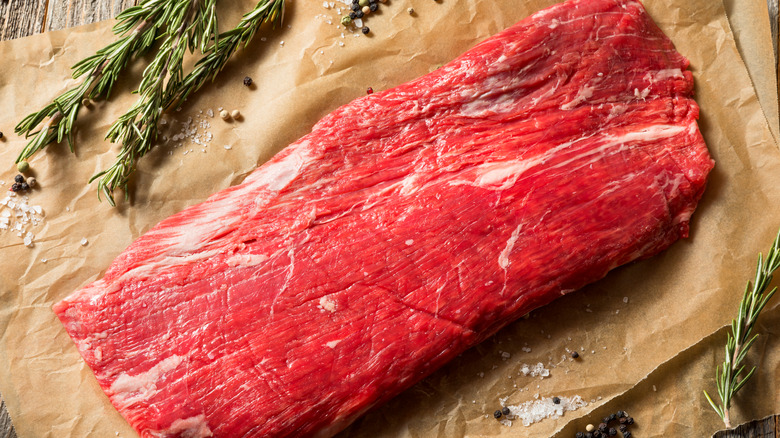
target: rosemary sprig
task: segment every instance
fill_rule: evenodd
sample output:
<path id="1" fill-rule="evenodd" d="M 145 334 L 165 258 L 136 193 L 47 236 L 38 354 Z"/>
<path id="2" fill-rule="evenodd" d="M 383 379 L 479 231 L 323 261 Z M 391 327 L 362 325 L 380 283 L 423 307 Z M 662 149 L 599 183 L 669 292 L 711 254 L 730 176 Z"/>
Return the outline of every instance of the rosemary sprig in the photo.
<path id="1" fill-rule="evenodd" d="M 49 144 L 67 139 L 71 151 L 73 151 L 73 129 L 84 98 L 94 99 L 108 97 L 119 75 L 133 56 L 141 55 L 154 43 L 157 32 L 164 21 L 158 19 L 164 12 L 167 5 L 167 0 L 146 0 L 140 5 L 129 8 L 117 17 L 118 22 L 113 28 L 113 33 L 121 38 L 81 61 L 72 67 L 74 79 L 84 78 L 80 84 L 64 92 L 41 110 L 25 117 L 14 129 L 17 134 L 32 138 L 16 159 L 17 163 L 30 157 Z"/>
<path id="2" fill-rule="evenodd" d="M 716 404 L 705 389 L 704 394 L 710 404 L 723 421 L 727 428 L 731 428 L 729 411 L 733 397 L 744 385 L 756 370 L 755 365 L 742 377 L 746 367 L 743 363 L 749 350 L 756 341 L 758 334 L 751 336 L 752 329 L 757 320 L 760 313 L 775 293 L 776 287 L 767 293 L 766 290 L 773 277 L 773 273 L 780 267 L 780 231 L 765 258 L 759 254 L 755 278 L 752 284 L 748 281 L 739 309 L 737 319 L 731 322 L 731 332 L 727 334 L 727 341 L 725 347 L 725 360 L 720 368 L 716 368 L 715 377 L 716 384 L 721 404 Z"/>
<path id="3" fill-rule="evenodd" d="M 110 142 L 122 142 L 122 147 L 114 164 L 108 169 L 98 173 L 91 178 L 90 182 L 98 179 L 98 196 L 102 192 L 112 206 L 115 205 L 113 190 L 118 187 L 125 189 L 130 175 L 134 171 L 136 160 L 150 151 L 157 136 L 157 128 L 159 120 L 166 106 L 166 97 L 180 86 L 183 78 L 183 62 L 187 50 L 193 52 L 196 48 L 205 49 L 211 41 L 218 38 L 216 11 L 216 0 L 178 0 L 173 3 L 168 27 L 162 36 L 163 40 L 153 60 L 145 70 L 138 91 L 140 97 L 136 104 L 113 124 L 106 137 Z"/>
<path id="4" fill-rule="evenodd" d="M 216 16 L 206 19 L 210 15 L 201 10 L 185 33 L 189 47 L 211 41 L 203 56 L 195 65 L 194 70 L 182 79 L 181 60 L 178 50 L 184 47 L 173 42 L 177 34 L 169 34 L 158 55 L 144 74 L 144 82 L 139 89 L 142 99 L 111 128 L 107 138 L 113 142 L 121 140 L 123 145 L 117 159 L 111 167 L 93 176 L 90 182 L 98 178 L 98 190 L 104 194 L 111 205 L 116 205 L 112 193 L 117 189 L 122 189 L 128 197 L 127 185 L 138 160 L 150 151 L 156 138 L 159 118 L 166 109 L 181 106 L 188 96 L 200 89 L 209 79 L 213 80 L 224 67 L 241 44 L 247 45 L 262 24 L 282 19 L 284 12 L 284 0 L 260 0 L 252 11 L 244 15 L 236 27 L 222 34 L 216 35 Z M 170 77 L 164 87 L 162 77 L 170 71 Z M 201 23 L 214 23 L 213 27 Z M 207 38 L 213 33 L 213 38 Z"/>

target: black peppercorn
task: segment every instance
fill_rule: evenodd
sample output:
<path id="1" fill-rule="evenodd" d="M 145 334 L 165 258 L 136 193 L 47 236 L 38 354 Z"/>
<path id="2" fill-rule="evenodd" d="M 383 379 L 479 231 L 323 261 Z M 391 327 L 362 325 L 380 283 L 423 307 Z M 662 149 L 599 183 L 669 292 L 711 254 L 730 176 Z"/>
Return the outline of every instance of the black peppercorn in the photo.
<path id="1" fill-rule="evenodd" d="M 579 356 L 578 352 L 576 351 L 572 351 L 571 356 L 573 359 L 577 359 Z"/>
<path id="2" fill-rule="evenodd" d="M 598 430 L 601 432 L 606 432 L 607 430 L 607 424 L 605 423 L 600 423 L 598 426 Z"/>
<path id="3" fill-rule="evenodd" d="M 29 190 L 30 186 L 26 183 L 22 183 L 21 182 L 20 187 L 22 191 L 26 191 Z"/>
<path id="4" fill-rule="evenodd" d="M 510 413 L 510 409 L 508 407 L 504 407 L 503 409 L 502 407 L 502 414 L 505 415 L 509 415 Z"/>
<path id="5" fill-rule="evenodd" d="M 622 424 L 626 424 L 627 420 L 625 417 L 622 417 L 619 419 L 619 423 Z"/>
<path id="6" fill-rule="evenodd" d="M 603 417 L 602 422 L 604 423 L 608 423 L 610 421 L 609 417 Z"/>
<path id="7" fill-rule="evenodd" d="M 14 177 L 14 181 L 17 183 L 23 183 L 25 180 L 23 175 L 19 174 L 18 174 Z"/>
<path id="8" fill-rule="evenodd" d="M 356 18 L 363 18 L 364 14 L 362 11 L 363 10 L 359 10 L 355 11 Z"/>
<path id="9" fill-rule="evenodd" d="M 608 436 L 616 436 L 617 434 L 617 430 L 614 428 L 610 428 L 608 431 Z"/>
<path id="10" fill-rule="evenodd" d="M 502 414 L 501 410 L 496 410 L 494 413 L 494 418 L 498 419 L 501 418 Z"/>
<path id="11" fill-rule="evenodd" d="M 589 432 L 588 431 L 585 435 L 585 438 L 593 438 L 593 433 Z"/>
<path id="12" fill-rule="evenodd" d="M 608 423 L 609 421 L 613 421 L 616 420 L 617 416 L 616 414 L 610 414 Z"/>
<path id="13" fill-rule="evenodd" d="M 351 6 L 351 10 L 356 11 L 357 11 L 361 8 L 357 2 L 354 2 Z"/>
<path id="14" fill-rule="evenodd" d="M 369 5 L 369 7 L 371 12 L 375 12 L 378 8 L 378 5 L 375 3 L 373 3 Z"/>
<path id="15" fill-rule="evenodd" d="M 553 403 L 556 404 L 560 404 L 561 400 L 559 397 L 555 396 L 552 399 Z"/>
<path id="16" fill-rule="evenodd" d="M 632 433 L 629 431 L 625 431 L 627 432 L 623 433 L 623 437 L 626 438 L 630 438 L 632 437 Z"/>
<path id="17" fill-rule="evenodd" d="M 252 85 L 253 81 L 251 77 L 246 76 L 243 80 L 243 84 L 248 87 Z"/>
<path id="18" fill-rule="evenodd" d="M 623 418 L 627 416 L 626 412 L 622 410 L 617 411 L 617 417 Z"/>
<path id="19" fill-rule="evenodd" d="M 619 427 L 620 431 L 623 433 L 624 433 L 628 430 L 628 426 L 624 424 L 621 424 Z"/>
<path id="20" fill-rule="evenodd" d="M 4 135 L 1 130 L 0 132 L 0 139 L 2 139 Z"/>
<path id="21" fill-rule="evenodd" d="M 631 425 L 634 424 L 634 420 L 633 417 L 627 417 L 626 422 L 627 425 Z"/>
<path id="22" fill-rule="evenodd" d="M 584 438 L 585 434 L 582 432 L 577 432 L 575 436 L 575 438 Z"/>
<path id="23" fill-rule="evenodd" d="M 12 183 L 11 189 L 13 192 L 17 192 L 21 190 L 21 184 L 19 183 L 14 183 L 13 185 Z"/>
<path id="24" fill-rule="evenodd" d="M 370 31 L 369 27 L 365 26 L 361 28 L 361 30 L 363 34 L 368 34 Z"/>
<path id="25" fill-rule="evenodd" d="M 349 14 L 349 18 L 353 20 L 357 18 L 357 16 L 355 12 L 350 12 Z"/>

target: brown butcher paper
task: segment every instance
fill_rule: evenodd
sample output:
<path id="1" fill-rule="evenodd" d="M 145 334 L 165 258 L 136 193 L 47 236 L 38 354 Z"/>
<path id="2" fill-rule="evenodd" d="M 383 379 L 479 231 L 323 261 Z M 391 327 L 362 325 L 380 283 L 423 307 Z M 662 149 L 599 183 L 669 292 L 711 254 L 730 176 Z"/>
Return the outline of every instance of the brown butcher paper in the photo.
<path id="1" fill-rule="evenodd" d="M 260 32 L 217 79 L 188 101 L 182 110 L 168 114 L 159 145 L 140 162 L 126 202 L 120 192 L 116 209 L 97 199 L 95 184 L 87 185 L 89 177 L 112 163 L 118 148 L 102 140 L 112 122 L 137 98 L 129 94 L 145 64 L 136 63 L 131 74 L 119 83 L 110 100 L 95 102 L 79 116 L 75 155 L 64 145 L 53 145 L 30 160 L 38 184 L 29 195 L 29 204 L 41 206 L 44 219 L 29 230 L 35 235 L 30 248 L 14 232 L 0 231 L 0 389 L 20 437 L 137 436 L 110 404 L 50 307 L 83 285 L 100 278 L 111 261 L 137 237 L 168 216 L 242 180 L 255 167 L 304 134 L 325 114 L 372 89 L 387 89 L 432 71 L 486 38 L 557 0 L 390 0 L 365 22 L 372 29 L 368 36 L 341 28 L 335 2 L 289 1 L 283 27 Z M 722 3 L 714 0 L 645 0 L 648 12 L 691 63 L 701 115 L 700 128 L 716 163 L 705 194 L 691 224 L 691 236 L 656 257 L 616 269 L 603 280 L 560 299 L 514 323 L 386 404 L 357 420 L 340 437 L 428 437 L 489 436 L 568 437 L 612 411 L 625 408 L 635 419 L 635 437 L 708 436 L 722 425 L 708 405 L 701 390 L 714 394 L 713 372 L 722 359 L 723 328 L 734 315 L 746 281 L 752 276 L 758 252 L 767 250 L 780 224 L 780 154 L 766 119 L 777 121 L 777 97 L 762 91 L 763 110 L 755 90 L 768 90 L 767 68 L 753 61 L 750 76 L 741 58 Z M 17 121 L 72 85 L 69 67 L 110 40 L 110 22 L 0 43 L 0 128 L 6 136 L 0 142 L 0 190 L 7 190 L 15 173 L 11 165 L 25 143 L 11 132 Z M 736 400 L 731 417 L 737 422 L 780 412 L 780 401 L 772 390 L 780 386 L 780 300 L 774 299 L 755 328 L 762 335 L 748 358 L 761 368 Z M 553 396 L 582 398 L 588 405 L 529 426 L 500 424 L 491 415 L 503 402 L 513 405 Z M 227 16 L 220 25 L 226 28 L 255 1 L 224 2 Z M 765 53 L 767 41 L 750 45 L 756 34 L 742 32 L 743 54 Z M 522 367 L 541 363 L 550 373 L 546 378 L 523 375 Z M 218 109 L 241 111 L 240 120 L 222 121 Z M 248 75 L 256 85 L 247 89 L 241 82 Z M 578 350 L 580 359 L 569 360 L 569 351 Z"/>

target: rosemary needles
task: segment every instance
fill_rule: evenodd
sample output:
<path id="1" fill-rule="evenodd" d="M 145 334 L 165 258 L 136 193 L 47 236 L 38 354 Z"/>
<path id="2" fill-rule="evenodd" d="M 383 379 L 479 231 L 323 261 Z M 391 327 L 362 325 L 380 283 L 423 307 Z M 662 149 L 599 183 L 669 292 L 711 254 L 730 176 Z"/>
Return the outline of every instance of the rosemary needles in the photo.
<path id="1" fill-rule="evenodd" d="M 190 95 L 215 78 L 238 48 L 249 43 L 256 32 L 264 23 L 281 21 L 284 11 L 284 0 L 260 0 L 235 28 L 218 34 L 216 0 L 142 0 L 139 5 L 128 9 L 117 17 L 118 21 L 113 30 L 119 39 L 73 66 L 73 79 L 83 78 L 79 84 L 60 95 L 38 112 L 28 115 L 16 127 L 17 134 L 31 138 L 17 158 L 17 163 L 27 159 L 51 143 L 67 140 L 73 152 L 73 134 L 79 111 L 85 99 L 107 98 L 120 74 L 126 69 L 131 59 L 141 56 L 156 44 L 154 57 L 145 70 L 137 92 L 139 100 L 111 126 L 106 137 L 109 141 L 121 143 L 121 148 L 113 165 L 93 176 L 89 182 L 98 181 L 98 197 L 102 193 L 111 205 L 115 205 L 114 190 L 121 189 L 128 198 L 127 185 L 139 159 L 151 150 L 157 137 L 159 120 L 163 112 L 172 108 L 178 108 Z M 186 52 L 194 53 L 197 49 L 202 53 L 193 70 L 185 75 L 183 68 Z"/>
<path id="2" fill-rule="evenodd" d="M 731 322 L 731 331 L 727 335 L 727 341 L 725 347 L 725 359 L 721 367 L 716 368 L 715 379 L 721 404 L 716 403 L 708 393 L 704 391 L 705 396 L 713 408 L 723 421 L 727 428 L 731 428 L 729 411 L 733 397 L 746 383 L 756 370 L 755 365 L 745 374 L 746 365 L 744 364 L 747 353 L 757 339 L 758 334 L 750 335 L 757 318 L 778 288 L 765 292 L 773 277 L 773 273 L 780 267 L 780 231 L 765 258 L 759 254 L 755 278 L 753 282 L 748 281 L 740 304 L 737 318 Z"/>

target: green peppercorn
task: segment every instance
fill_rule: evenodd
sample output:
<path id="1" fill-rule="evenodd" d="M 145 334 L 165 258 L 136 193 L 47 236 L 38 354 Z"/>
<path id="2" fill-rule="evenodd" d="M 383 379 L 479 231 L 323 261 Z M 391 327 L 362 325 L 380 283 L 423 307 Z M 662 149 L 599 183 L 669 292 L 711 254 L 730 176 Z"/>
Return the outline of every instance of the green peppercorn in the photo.
<path id="1" fill-rule="evenodd" d="M 361 8 L 369 5 L 369 0 L 359 0 L 359 2 L 358 3 Z"/>
<path id="2" fill-rule="evenodd" d="M 30 166 L 29 167 L 29 163 L 26 161 L 22 161 L 17 164 L 17 169 L 18 171 L 23 173 L 28 171 Z"/>
<path id="3" fill-rule="evenodd" d="M 347 26 L 351 24 L 352 22 L 352 17 L 351 19 L 349 15 L 342 17 L 341 22 L 342 25 Z"/>

